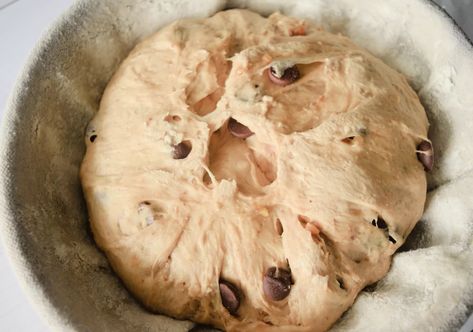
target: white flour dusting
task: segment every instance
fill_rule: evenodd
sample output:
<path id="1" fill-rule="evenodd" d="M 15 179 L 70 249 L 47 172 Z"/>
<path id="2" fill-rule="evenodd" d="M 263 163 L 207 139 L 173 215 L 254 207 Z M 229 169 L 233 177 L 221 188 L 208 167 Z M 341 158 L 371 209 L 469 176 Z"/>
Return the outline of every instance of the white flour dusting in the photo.
<path id="1" fill-rule="evenodd" d="M 421 0 L 289 0 L 229 1 L 153 0 L 93 1 L 78 1 L 37 47 L 11 100 L 3 123 L 1 157 L 1 190 L 2 232 L 10 254 L 25 286 L 43 313 L 58 330 L 93 331 L 186 331 L 193 325 L 149 313 L 137 305 L 111 271 L 103 255 L 97 251 L 87 230 L 86 212 L 78 178 L 78 168 L 84 152 L 83 136 L 87 123 L 97 109 L 102 91 L 120 62 L 137 42 L 166 24 L 180 17 L 205 17 L 224 7 L 247 7 L 265 14 L 278 10 L 285 14 L 306 18 L 330 31 L 345 34 L 405 74 L 425 104 L 432 125 L 430 136 L 434 144 L 437 162 L 429 180 L 430 191 L 424 218 L 414 230 L 403 249 L 395 257 L 391 271 L 376 287 L 361 294 L 355 304 L 332 331 L 452 331 L 459 327 L 473 307 L 473 149 L 471 136 L 473 132 L 473 95 L 470 82 L 473 77 L 473 50 L 449 21 L 428 2 Z"/>

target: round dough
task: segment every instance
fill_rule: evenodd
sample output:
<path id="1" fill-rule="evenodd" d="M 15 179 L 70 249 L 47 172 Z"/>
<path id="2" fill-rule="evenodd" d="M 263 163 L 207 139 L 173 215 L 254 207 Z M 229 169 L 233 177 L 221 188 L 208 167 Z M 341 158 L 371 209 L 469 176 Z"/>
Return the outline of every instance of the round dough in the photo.
<path id="1" fill-rule="evenodd" d="M 228 10 L 204 20 L 188 19 L 174 22 L 138 45 L 120 67 L 105 91 L 99 111 L 87 129 L 87 151 L 81 169 L 81 178 L 95 240 L 130 291 L 150 309 L 170 316 L 208 324 L 230 331 L 325 331 L 347 310 L 364 287 L 382 278 L 388 271 L 392 254 L 399 248 L 422 214 L 426 193 L 426 178 L 422 164 L 417 159 L 416 148 L 427 136 L 428 123 L 423 107 L 403 76 L 343 36 L 327 33 L 302 21 L 275 13 L 267 19 L 246 10 Z M 288 294 L 277 300 L 272 299 L 263 285 L 268 270 L 275 267 L 290 271 L 292 282 Z M 268 78 L 270 67 L 280 69 L 294 64 L 299 68 L 300 76 L 294 83 L 283 86 Z M 231 284 L 224 291 L 237 290 L 237 309 L 228 310 L 222 303 L 219 282 Z M 255 133 L 247 138 L 234 137 L 227 127 L 231 117 Z"/>

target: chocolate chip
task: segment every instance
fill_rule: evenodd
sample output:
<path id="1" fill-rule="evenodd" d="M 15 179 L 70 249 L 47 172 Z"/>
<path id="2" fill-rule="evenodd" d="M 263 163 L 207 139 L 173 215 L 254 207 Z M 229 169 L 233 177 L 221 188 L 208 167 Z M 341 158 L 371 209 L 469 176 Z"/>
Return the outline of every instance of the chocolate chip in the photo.
<path id="1" fill-rule="evenodd" d="M 434 154 L 432 145 L 429 141 L 423 140 L 417 147 L 417 157 L 419 161 L 423 164 L 424 168 L 424 169 L 427 173 L 433 169 L 434 159 Z"/>
<path id="2" fill-rule="evenodd" d="M 388 227 L 386 222 L 382 218 L 378 217 L 377 221 L 376 224 L 377 222 L 377 227 L 381 229 L 386 229 Z"/>
<path id="3" fill-rule="evenodd" d="M 376 220 L 372 220 L 372 225 L 375 226 L 376 226 Z"/>
<path id="4" fill-rule="evenodd" d="M 294 65 L 294 66 L 286 68 L 282 73 L 282 74 L 277 72 L 279 71 L 273 66 L 272 65 L 268 71 L 270 80 L 274 83 L 278 85 L 285 86 L 294 82 L 300 78 L 300 73 L 296 65 Z"/>
<path id="5" fill-rule="evenodd" d="M 95 135 L 90 136 L 90 140 L 92 143 L 96 140 L 97 136 L 98 135 L 93 134 Z"/>
<path id="6" fill-rule="evenodd" d="M 278 301 L 282 300 L 288 296 L 291 288 L 292 282 L 291 272 L 284 269 L 279 268 L 275 267 L 270 267 L 267 271 L 263 279 L 263 290 L 265 294 L 269 299 L 274 301 Z"/>
<path id="7" fill-rule="evenodd" d="M 240 305 L 241 298 L 240 293 L 237 287 L 233 284 L 229 282 L 224 280 L 219 280 L 219 288 L 221 297 L 222 305 L 228 310 L 231 315 L 235 315 L 237 312 Z"/>
<path id="8" fill-rule="evenodd" d="M 391 243 L 396 244 L 397 241 L 391 236 L 389 234 L 389 238 L 388 238 L 390 242 L 393 242 Z"/>
<path id="9" fill-rule="evenodd" d="M 238 138 L 243 138 L 241 139 L 247 138 L 253 135 L 254 134 L 249 128 L 232 118 L 230 118 L 228 122 L 228 128 L 231 134 L 234 136 Z"/>
<path id="10" fill-rule="evenodd" d="M 173 154 L 173 158 L 176 159 L 183 159 L 187 157 L 191 151 L 192 150 L 192 146 L 190 142 L 191 141 L 184 141 L 174 146 Z"/>

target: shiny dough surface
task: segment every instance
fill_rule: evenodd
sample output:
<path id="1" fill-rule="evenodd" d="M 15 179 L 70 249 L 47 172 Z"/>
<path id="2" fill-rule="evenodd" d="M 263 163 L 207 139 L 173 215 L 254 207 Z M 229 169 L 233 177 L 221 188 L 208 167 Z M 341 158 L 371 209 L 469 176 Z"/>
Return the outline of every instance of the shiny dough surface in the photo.
<path id="1" fill-rule="evenodd" d="M 349 308 L 364 287 L 379 280 L 387 273 L 393 253 L 399 248 L 422 214 L 426 195 L 426 175 L 416 155 L 417 144 L 427 139 L 428 121 L 418 98 L 403 76 L 343 36 L 328 33 L 302 20 L 276 13 L 266 18 L 246 10 L 228 10 L 206 19 L 187 19 L 176 21 L 137 45 L 120 67 L 105 90 L 99 111 L 89 124 L 86 135 L 87 151 L 81 167 L 81 180 L 95 239 L 126 286 L 148 309 L 174 317 L 212 325 L 230 331 L 325 331 Z M 299 77 L 288 84 L 279 84 L 270 75 L 289 65 L 298 67 Z M 230 125 L 232 121 L 252 134 L 243 137 Z M 291 276 L 284 280 L 268 273 L 277 269 Z M 278 297 L 271 293 L 283 287 L 285 292 Z"/>

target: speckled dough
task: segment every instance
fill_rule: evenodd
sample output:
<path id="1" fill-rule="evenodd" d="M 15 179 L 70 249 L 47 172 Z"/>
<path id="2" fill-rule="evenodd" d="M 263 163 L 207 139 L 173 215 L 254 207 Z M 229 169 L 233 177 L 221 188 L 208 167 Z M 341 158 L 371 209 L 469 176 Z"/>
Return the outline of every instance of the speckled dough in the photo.
<path id="1" fill-rule="evenodd" d="M 87 152 L 81 167 L 81 178 L 95 239 L 127 287 L 150 309 L 176 317 L 209 324 L 230 331 L 325 331 L 347 310 L 364 287 L 382 278 L 388 271 L 392 255 L 402 243 L 422 214 L 426 195 L 426 179 L 423 167 L 416 157 L 416 146 L 427 138 L 428 121 L 419 100 L 403 76 L 344 37 L 327 33 L 302 21 L 276 13 L 267 18 L 242 10 L 229 10 L 203 20 L 182 20 L 171 24 L 137 46 L 123 63 L 109 84 L 102 98 L 100 110 L 89 125 L 86 138 Z M 279 301 L 270 300 L 263 290 L 264 274 L 272 267 L 290 270 L 293 282 L 288 296 Z M 268 68 L 288 63 L 297 65 L 301 78 L 286 86 L 277 85 L 268 78 Z M 222 304 L 218 280 L 229 282 L 239 290 L 242 302 L 233 316 Z M 248 127 L 255 134 L 245 139 L 234 137 L 227 128 L 230 117 Z M 175 159 L 175 146 L 184 142 L 191 152 L 182 159 Z"/>

